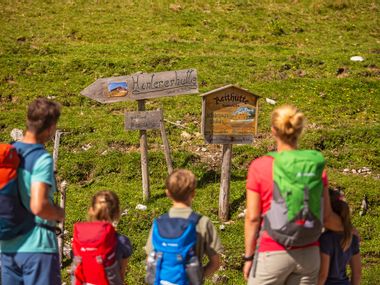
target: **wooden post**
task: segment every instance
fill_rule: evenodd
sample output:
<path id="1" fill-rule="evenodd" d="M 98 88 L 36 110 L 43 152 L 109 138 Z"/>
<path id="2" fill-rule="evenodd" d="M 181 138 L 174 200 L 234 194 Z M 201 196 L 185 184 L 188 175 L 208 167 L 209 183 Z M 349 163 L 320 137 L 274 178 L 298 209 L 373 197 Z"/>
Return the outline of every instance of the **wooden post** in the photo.
<path id="1" fill-rule="evenodd" d="M 146 130 L 140 130 L 140 141 L 141 163 L 142 179 L 143 191 L 143 200 L 147 202 L 150 198 L 150 190 L 149 177 L 148 164 L 147 143 L 147 139 Z M 138 111 L 145 111 L 145 100 L 138 100 Z"/>
<path id="2" fill-rule="evenodd" d="M 219 198 L 219 219 L 222 221 L 227 221 L 229 217 L 229 208 L 230 176 L 231 166 L 232 148 L 232 144 L 223 144 L 222 162 L 221 177 L 221 182 Z"/>
<path id="3" fill-rule="evenodd" d="M 62 132 L 58 130 L 56 130 L 54 139 L 53 160 L 53 165 L 54 175 L 56 175 L 57 171 L 57 166 L 59 149 L 60 139 Z M 61 230 L 61 234 L 57 237 L 58 241 L 59 260 L 62 268 L 63 253 L 64 239 L 64 223 L 62 220 L 62 222 L 58 224 L 58 226 Z M 59 203 L 61 208 L 65 209 L 65 202 L 66 196 L 65 189 L 61 187 L 59 187 L 56 182 L 56 186 L 58 193 L 59 197 L 58 195 Z"/>
<path id="4" fill-rule="evenodd" d="M 255 130 L 254 135 L 257 136 L 258 130 L 258 117 L 259 107 L 259 103 L 257 99 L 256 103 L 255 116 Z"/>
<path id="5" fill-rule="evenodd" d="M 164 152 L 167 165 L 168 169 L 168 174 L 171 174 L 173 171 L 173 167 L 171 158 L 170 153 L 170 149 L 168 141 L 166 134 L 165 129 L 163 118 L 163 114 L 161 117 L 160 126 L 161 135 L 163 143 L 164 148 Z"/>
<path id="6" fill-rule="evenodd" d="M 64 242 L 65 220 L 64 222 L 64 220 L 58 224 L 59 229 L 60 227 L 61 233 L 58 237 L 58 244 L 59 254 L 61 266 L 62 267 L 63 254 Z M 62 181 L 61 185 L 60 183 L 59 191 L 61 196 L 60 202 L 60 206 L 65 212 L 66 198 L 66 193 L 67 183 L 66 181 Z"/>
<path id="7" fill-rule="evenodd" d="M 58 152 L 59 151 L 60 137 L 62 133 L 61 131 L 57 130 L 56 129 L 54 140 L 53 158 L 53 169 L 55 174 L 57 171 Z"/>

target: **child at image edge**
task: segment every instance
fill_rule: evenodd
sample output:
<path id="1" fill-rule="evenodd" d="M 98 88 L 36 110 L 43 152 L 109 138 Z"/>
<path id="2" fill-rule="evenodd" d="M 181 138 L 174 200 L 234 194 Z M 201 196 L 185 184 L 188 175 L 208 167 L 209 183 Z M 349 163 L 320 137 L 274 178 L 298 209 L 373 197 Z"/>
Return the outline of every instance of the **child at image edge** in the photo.
<path id="1" fill-rule="evenodd" d="M 172 202 L 172 206 L 169 211 L 169 217 L 188 218 L 193 211 L 191 205 L 195 195 L 196 181 L 196 177 L 190 170 L 180 169 L 171 173 L 166 180 L 166 194 Z M 203 267 L 203 279 L 212 276 L 214 272 L 218 270 L 221 262 L 220 255 L 222 251 L 222 247 L 220 239 L 214 226 L 208 217 L 202 215 L 196 227 L 197 235 L 196 250 L 196 254 L 201 264 L 204 254 L 208 257 L 209 262 Z M 145 249 L 147 256 L 152 250 L 152 230 L 151 228 Z"/>
<path id="2" fill-rule="evenodd" d="M 355 232 L 351 223 L 350 211 L 349 207 L 342 194 L 337 190 L 330 189 L 329 191 L 332 209 L 342 220 L 343 228 L 343 232 L 336 232 L 328 230 L 321 235 L 320 240 L 320 244 L 321 264 L 320 268 L 319 281 L 318 285 L 359 285 L 361 277 L 361 266 L 359 246 L 359 239 Z M 351 270 L 351 278 L 349 279 L 346 273 L 346 268 L 349 263 Z"/>

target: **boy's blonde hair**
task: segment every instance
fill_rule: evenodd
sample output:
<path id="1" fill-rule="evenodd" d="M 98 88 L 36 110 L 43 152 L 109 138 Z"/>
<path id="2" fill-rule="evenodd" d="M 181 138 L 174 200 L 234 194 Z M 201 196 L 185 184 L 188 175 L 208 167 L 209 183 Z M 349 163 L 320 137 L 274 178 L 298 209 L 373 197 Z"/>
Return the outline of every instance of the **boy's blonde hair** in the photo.
<path id="1" fill-rule="evenodd" d="M 277 108 L 272 112 L 271 121 L 272 126 L 276 133 L 276 136 L 284 142 L 289 144 L 293 144 L 297 143 L 298 138 L 302 132 L 304 123 L 304 114 L 295 107 L 291 105 L 284 105 Z"/>
<path id="2" fill-rule="evenodd" d="M 119 199 L 115 192 L 105 190 L 97 192 L 93 197 L 90 208 L 88 212 L 88 221 L 103 221 L 114 222 L 119 220 L 120 216 L 120 212 Z"/>
<path id="3" fill-rule="evenodd" d="M 197 181 L 195 175 L 191 171 L 184 169 L 179 169 L 174 171 L 167 177 L 166 182 L 166 188 L 170 194 L 171 198 L 178 202 L 183 202 L 187 201 L 190 196 L 194 193 L 196 186 Z"/>

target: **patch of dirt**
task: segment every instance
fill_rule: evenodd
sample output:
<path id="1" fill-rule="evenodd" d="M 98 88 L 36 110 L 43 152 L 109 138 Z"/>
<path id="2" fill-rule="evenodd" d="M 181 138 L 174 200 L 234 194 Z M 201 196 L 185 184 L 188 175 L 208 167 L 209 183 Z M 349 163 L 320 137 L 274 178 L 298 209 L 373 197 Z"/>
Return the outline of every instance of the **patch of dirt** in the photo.
<path id="1" fill-rule="evenodd" d="M 124 143 L 126 142 L 110 142 L 108 145 L 109 148 L 113 150 L 117 150 L 121 152 L 135 152 L 139 151 L 139 145 Z"/>
<path id="2" fill-rule="evenodd" d="M 362 72 L 361 74 L 366 77 L 379 77 L 380 75 L 380 68 L 373 64 L 372 64 L 368 66 L 366 71 Z"/>
<path id="3" fill-rule="evenodd" d="M 206 144 L 204 145 L 191 145 L 187 146 L 187 150 L 198 155 L 201 161 L 202 162 L 214 168 L 215 167 L 220 167 L 222 159 L 222 145 L 214 144 Z"/>
<path id="4" fill-rule="evenodd" d="M 306 71 L 302 70 L 303 69 L 299 69 L 295 71 L 294 74 L 299 77 L 305 77 L 307 75 Z"/>
<path id="5" fill-rule="evenodd" d="M 370 53 L 375 54 L 380 54 L 380 48 L 375 48 L 371 50 L 370 49 Z"/>
<path id="6" fill-rule="evenodd" d="M 311 130 L 316 130 L 323 129 L 323 127 L 321 126 L 319 126 L 315 123 L 308 123 L 307 125 L 306 123 L 305 129 L 308 130 L 306 129 Z M 323 96 L 321 95 L 320 95 L 321 97 Z"/>
<path id="7" fill-rule="evenodd" d="M 349 76 L 349 72 L 348 74 L 349 69 L 346 67 L 339 67 L 336 72 L 337 78 L 345 78 Z"/>

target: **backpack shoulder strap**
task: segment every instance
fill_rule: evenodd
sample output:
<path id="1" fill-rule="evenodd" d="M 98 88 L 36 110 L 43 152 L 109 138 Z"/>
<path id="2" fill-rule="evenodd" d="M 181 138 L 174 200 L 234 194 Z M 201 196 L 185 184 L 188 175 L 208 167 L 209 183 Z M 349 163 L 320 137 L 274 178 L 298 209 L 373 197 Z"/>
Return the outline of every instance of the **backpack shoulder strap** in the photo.
<path id="1" fill-rule="evenodd" d="M 170 217 L 168 213 L 164 213 L 166 214 L 163 214 L 156 219 L 169 219 Z"/>
<path id="2" fill-rule="evenodd" d="M 202 215 L 199 214 L 193 211 L 192 211 L 190 215 L 187 219 L 188 220 L 195 224 L 196 225 L 199 221 L 202 216 Z M 158 219 L 171 219 L 171 218 L 168 213 L 166 213 L 162 215 L 157 218 Z M 178 217 L 173 217 L 176 218 Z"/>
<path id="3" fill-rule="evenodd" d="M 268 156 L 273 157 L 275 160 L 276 156 L 277 158 L 279 154 L 277 151 L 271 151 L 273 152 L 269 152 L 265 155 Z"/>
<path id="4" fill-rule="evenodd" d="M 202 215 L 199 214 L 193 211 L 188 218 L 188 220 L 189 220 L 196 225 L 197 225 L 202 216 Z"/>
<path id="5" fill-rule="evenodd" d="M 29 155 L 34 152 L 38 150 L 44 150 L 44 147 L 40 145 L 35 145 L 37 146 L 34 146 L 30 148 L 26 151 L 23 154 L 24 159 Z"/>
<path id="6" fill-rule="evenodd" d="M 14 145 L 19 155 L 21 162 L 19 167 L 26 169 L 30 169 L 29 170 L 33 168 L 35 163 L 37 160 L 39 158 L 46 153 L 47 154 L 48 154 L 43 145 L 39 144 L 34 145 L 29 147 L 25 150 L 21 149 L 17 146 L 17 142 L 13 144 Z"/>

